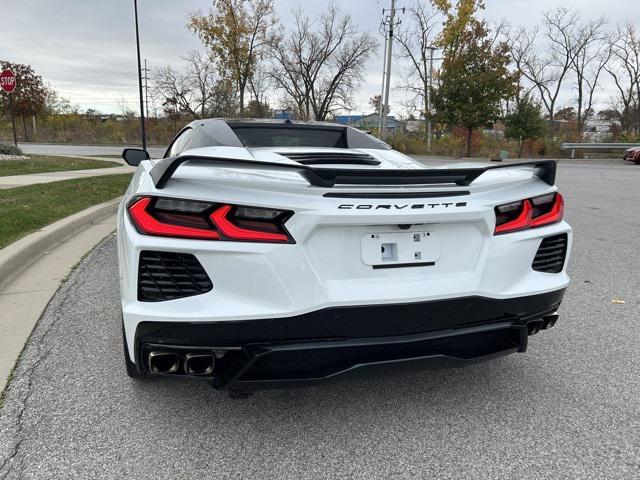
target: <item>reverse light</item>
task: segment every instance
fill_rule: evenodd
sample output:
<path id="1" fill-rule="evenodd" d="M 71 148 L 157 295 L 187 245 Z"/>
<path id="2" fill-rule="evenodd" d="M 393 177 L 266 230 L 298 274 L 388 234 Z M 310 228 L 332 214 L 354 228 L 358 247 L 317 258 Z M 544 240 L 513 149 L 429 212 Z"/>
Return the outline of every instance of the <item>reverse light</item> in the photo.
<path id="1" fill-rule="evenodd" d="M 178 199 L 147 197 L 138 197 L 128 205 L 129 217 L 139 233 L 146 235 L 209 240 L 220 240 L 279 243 L 295 243 L 284 227 L 284 222 L 294 213 L 289 211 L 230 205 Z"/>
<path id="2" fill-rule="evenodd" d="M 495 235 L 514 232 L 548 225 L 560 222 L 562 220 L 564 211 L 564 201 L 561 193 L 552 193 L 544 195 L 506 204 L 500 205 L 495 207 L 496 220 Z"/>

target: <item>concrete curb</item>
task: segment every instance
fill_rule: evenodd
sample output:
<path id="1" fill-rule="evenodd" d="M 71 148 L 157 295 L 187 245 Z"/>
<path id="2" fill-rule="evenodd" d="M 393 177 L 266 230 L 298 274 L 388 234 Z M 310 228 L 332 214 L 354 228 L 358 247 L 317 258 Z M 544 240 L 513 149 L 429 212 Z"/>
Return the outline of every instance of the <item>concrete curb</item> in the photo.
<path id="1" fill-rule="evenodd" d="M 120 201 L 120 197 L 113 200 L 94 206 L 53 223 L 15 242 L 0 250 L 0 290 L 7 285 L 22 272 L 34 263 L 46 253 L 67 240 L 71 237 L 108 217 L 116 212 Z"/>

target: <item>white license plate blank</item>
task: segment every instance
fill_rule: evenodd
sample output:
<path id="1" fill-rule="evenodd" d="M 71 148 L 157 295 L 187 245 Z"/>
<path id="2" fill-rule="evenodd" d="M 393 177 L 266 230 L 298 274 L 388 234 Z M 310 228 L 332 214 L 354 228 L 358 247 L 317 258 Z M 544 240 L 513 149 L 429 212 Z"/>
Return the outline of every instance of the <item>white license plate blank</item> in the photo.
<path id="1" fill-rule="evenodd" d="M 440 246 L 438 237 L 434 232 L 423 231 L 421 232 L 371 233 L 363 236 L 361 242 L 362 261 L 367 265 L 374 266 L 387 266 L 407 264 L 433 264 L 440 256 Z"/>

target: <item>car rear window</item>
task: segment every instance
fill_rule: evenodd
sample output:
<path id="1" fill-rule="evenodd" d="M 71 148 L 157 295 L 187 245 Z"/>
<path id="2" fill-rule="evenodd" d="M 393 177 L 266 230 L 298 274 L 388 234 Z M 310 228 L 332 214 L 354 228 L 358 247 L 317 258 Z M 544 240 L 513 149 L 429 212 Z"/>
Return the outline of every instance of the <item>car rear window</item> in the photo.
<path id="1" fill-rule="evenodd" d="M 347 148 L 344 129 L 325 129 L 282 127 L 256 126 L 248 127 L 232 127 L 234 132 L 246 147 L 320 147 Z"/>

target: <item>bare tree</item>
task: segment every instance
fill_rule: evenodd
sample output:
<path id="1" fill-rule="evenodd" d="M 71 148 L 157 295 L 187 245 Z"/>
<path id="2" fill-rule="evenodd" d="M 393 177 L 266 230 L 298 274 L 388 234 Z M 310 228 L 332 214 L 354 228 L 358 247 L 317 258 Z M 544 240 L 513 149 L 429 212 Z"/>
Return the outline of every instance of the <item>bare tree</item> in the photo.
<path id="1" fill-rule="evenodd" d="M 607 65 L 606 69 L 613 79 L 619 94 L 619 102 L 622 108 L 622 122 L 623 130 L 632 130 L 636 132 L 640 131 L 640 40 L 631 24 L 627 23 L 623 26 L 618 26 L 616 35 L 611 38 L 610 46 L 611 52 L 611 62 Z"/>
<path id="2" fill-rule="evenodd" d="M 218 67 L 207 57 L 195 51 L 184 57 L 185 65 L 184 71 L 178 71 L 170 66 L 160 68 L 153 76 L 154 86 L 154 96 L 161 98 L 164 106 L 196 119 L 214 115 L 234 115 L 234 110 L 227 110 L 236 97 L 235 92 L 230 80 L 219 79 L 216 73 Z"/>
<path id="3" fill-rule="evenodd" d="M 348 106 L 353 95 L 354 89 L 362 82 L 365 63 L 376 50 L 378 44 L 368 32 L 359 32 L 350 15 L 341 15 L 340 10 L 334 5 L 330 5 L 317 22 L 313 22 L 299 9 L 293 12 L 295 20 L 292 32 L 281 35 L 272 42 L 273 67 L 271 74 L 277 89 L 283 90 L 293 101 L 304 118 L 326 119 L 329 114 L 339 108 Z"/>
<path id="4" fill-rule="evenodd" d="M 252 112 L 253 116 L 260 118 L 266 118 L 269 114 L 269 107 L 267 99 L 267 93 L 271 91 L 273 86 L 273 80 L 269 72 L 263 68 L 257 68 L 254 74 L 249 80 L 249 89 L 252 97 L 249 103 L 254 107 Z"/>
<path id="5" fill-rule="evenodd" d="M 274 38 L 271 49 L 273 61 L 273 67 L 270 72 L 277 89 L 283 92 L 286 99 L 290 99 L 295 105 L 299 116 L 306 119 L 310 118 L 310 85 L 305 71 L 310 68 L 305 62 L 307 54 L 305 50 L 310 34 L 311 27 L 309 18 L 302 15 L 301 10 L 296 10 L 294 14 L 295 23 L 293 31 L 287 34 L 288 41 L 285 42 L 282 34 Z"/>
<path id="6" fill-rule="evenodd" d="M 574 42 L 576 25 L 580 15 L 576 12 L 572 12 L 565 8 L 558 8 L 543 13 L 544 29 L 542 35 L 537 28 L 531 31 L 521 27 L 511 38 L 510 45 L 512 59 L 522 76 L 531 82 L 536 90 L 548 114 L 551 125 L 553 126 L 555 110 L 559 95 L 571 69 L 575 55 Z M 540 34 L 546 43 L 545 54 L 539 54 L 536 50 Z"/>
<path id="7" fill-rule="evenodd" d="M 577 111 L 577 122 L 578 132 L 582 132 L 589 115 L 593 113 L 593 106 L 594 94 L 599 85 L 600 76 L 611 56 L 611 51 L 606 33 L 602 32 L 608 21 L 602 17 L 594 21 L 581 25 L 575 29 L 572 44 L 573 55 L 571 62 L 571 68 L 576 75 Z"/>
<path id="8" fill-rule="evenodd" d="M 408 70 L 400 82 L 399 87 L 409 93 L 410 97 L 407 106 L 413 111 L 419 112 L 425 123 L 425 135 L 429 135 L 427 125 L 431 115 L 429 108 L 429 100 L 431 78 L 433 73 L 431 70 L 433 66 L 431 61 L 432 51 L 441 27 L 440 15 L 439 11 L 429 9 L 423 2 L 418 2 L 408 9 L 409 20 L 404 28 L 400 28 L 395 38 L 399 46 L 398 56 L 408 64 Z"/>
<path id="9" fill-rule="evenodd" d="M 537 65 L 533 65 L 539 61 L 534 53 L 535 43 L 538 37 L 538 29 L 536 28 L 530 31 L 521 25 L 514 31 L 508 28 L 505 34 L 505 42 L 509 45 L 511 58 L 516 70 L 520 73 L 519 82 L 519 92 L 525 91 L 520 95 L 515 95 L 516 104 L 521 96 L 530 96 L 532 91 L 537 90 L 536 83 L 530 79 L 534 76 L 531 71 L 535 72 L 538 70 Z M 521 84 L 523 79 L 529 80 L 529 85 L 525 86 Z M 527 69 L 528 75 L 523 74 Z"/>
<path id="10" fill-rule="evenodd" d="M 231 117 L 237 114 L 239 110 L 240 101 L 236 86 L 232 80 L 227 78 L 222 78 L 215 82 L 212 88 L 207 107 L 208 117 Z"/>
<path id="11" fill-rule="evenodd" d="M 186 71 L 187 87 L 191 90 L 194 102 L 201 119 L 207 115 L 207 107 L 214 95 L 214 86 L 217 80 L 215 70 L 215 66 L 207 57 L 203 57 L 199 52 L 191 51 L 184 59 L 186 63 Z"/>
<path id="12" fill-rule="evenodd" d="M 177 71 L 171 66 L 160 67 L 153 75 L 154 95 L 163 99 L 163 103 L 166 111 L 173 110 L 175 115 L 180 114 L 186 114 L 195 119 L 199 117 L 197 110 L 197 103 L 193 98 L 193 93 L 190 87 L 190 83 L 187 77 L 184 73 Z"/>

